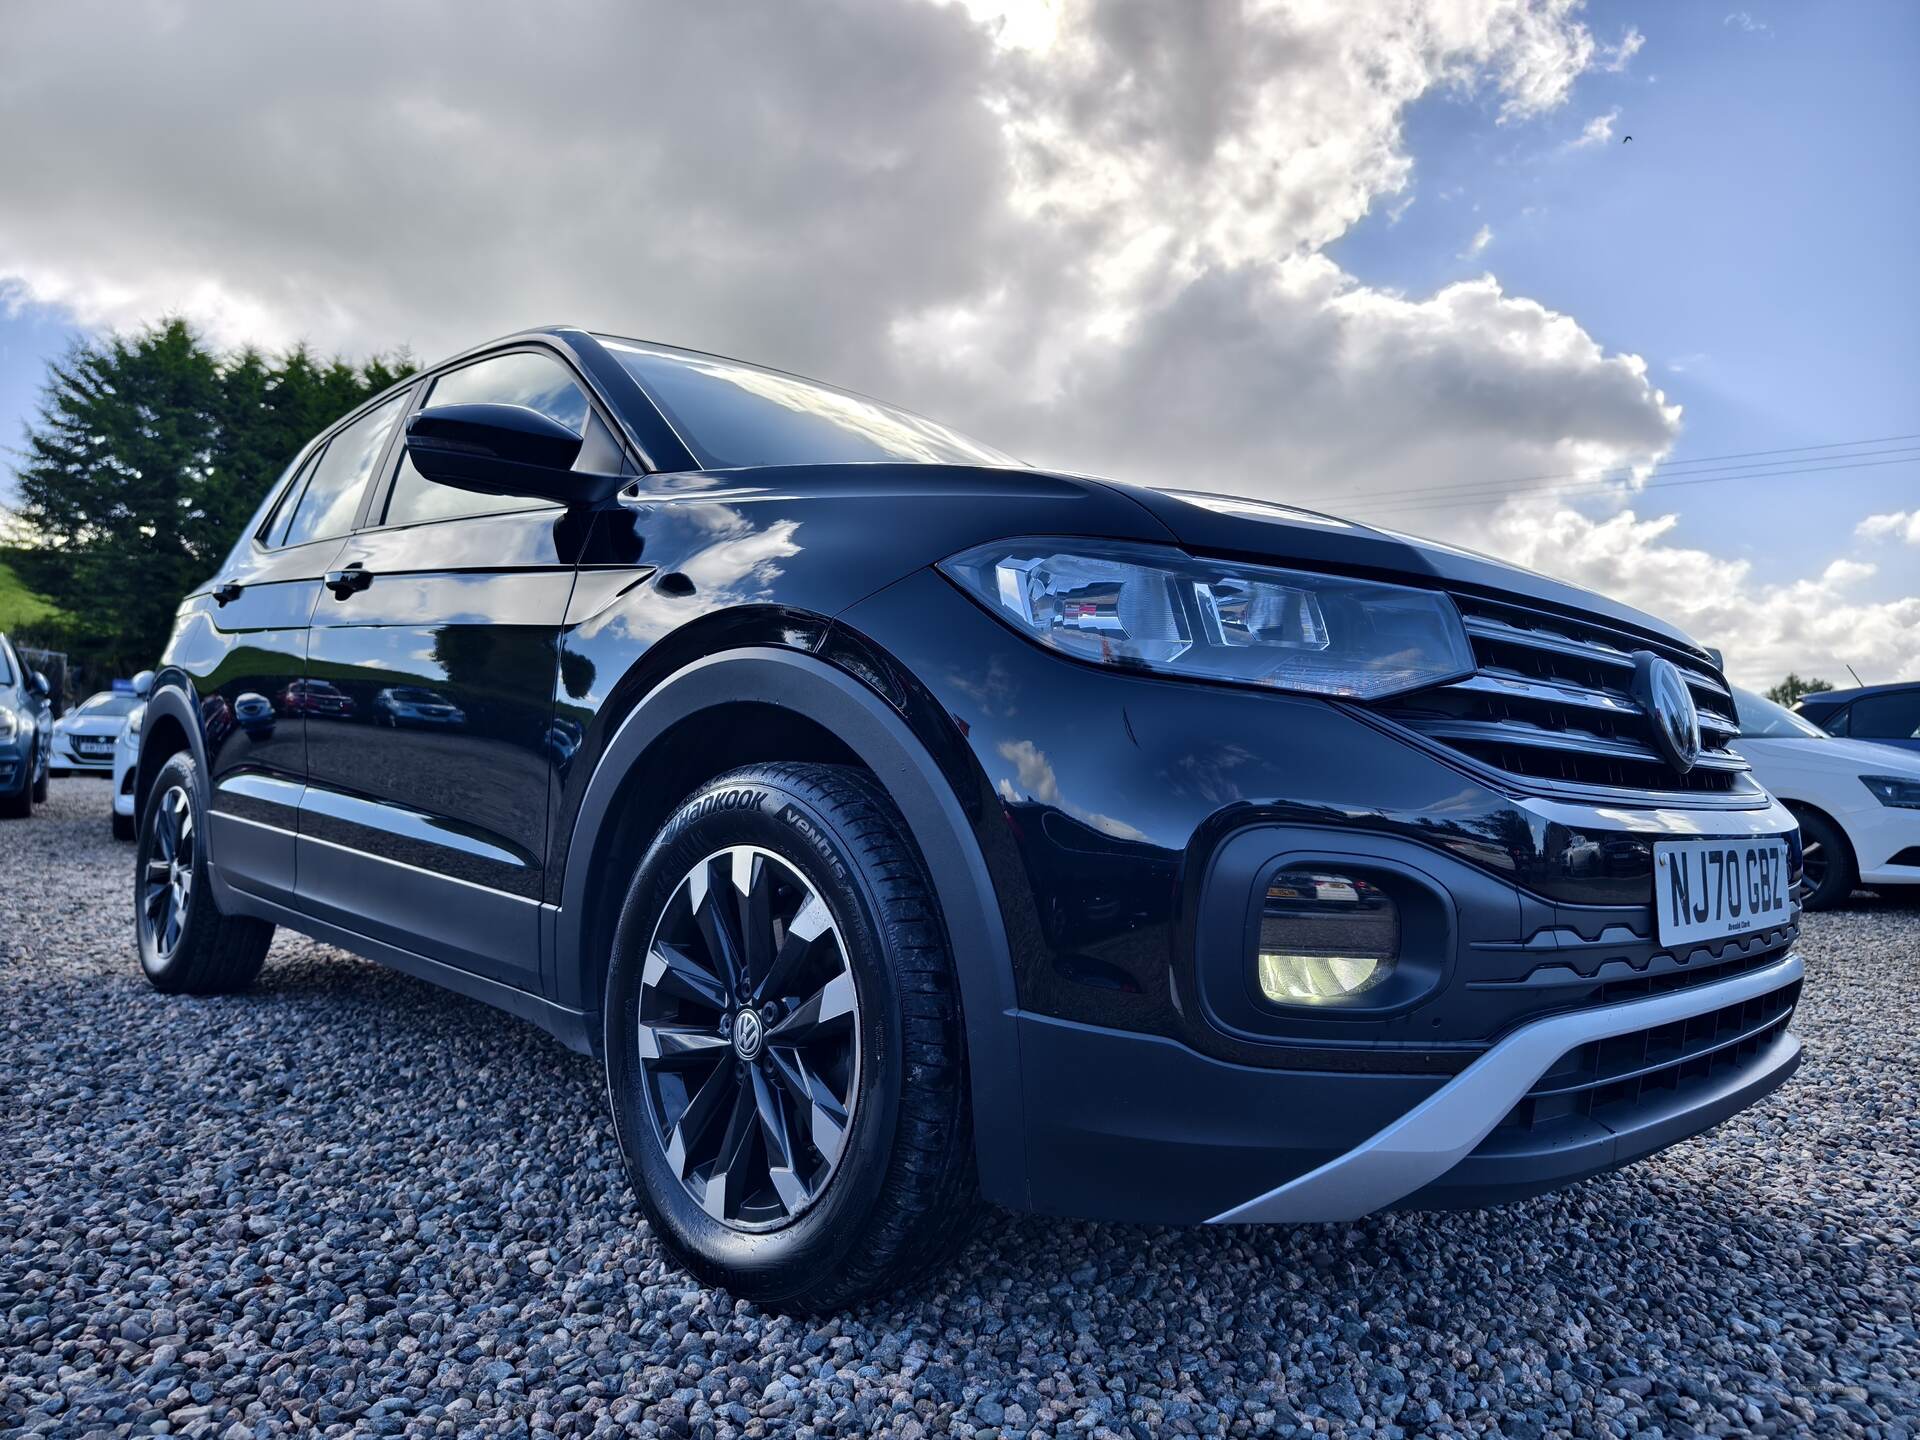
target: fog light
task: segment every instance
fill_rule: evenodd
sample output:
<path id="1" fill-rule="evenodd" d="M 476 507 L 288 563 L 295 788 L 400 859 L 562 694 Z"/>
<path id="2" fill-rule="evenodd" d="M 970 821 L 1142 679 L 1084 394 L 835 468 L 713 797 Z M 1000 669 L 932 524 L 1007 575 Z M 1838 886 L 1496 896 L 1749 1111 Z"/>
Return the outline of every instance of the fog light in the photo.
<path id="1" fill-rule="evenodd" d="M 1285 870 L 1270 877 L 1263 907 L 1257 954 L 1257 977 L 1261 993 L 1270 1001 L 1283 1004 L 1314 1004 L 1343 1000 L 1379 985 L 1391 975 L 1399 948 L 1399 915 L 1393 899 L 1365 879 L 1321 871 Z"/>

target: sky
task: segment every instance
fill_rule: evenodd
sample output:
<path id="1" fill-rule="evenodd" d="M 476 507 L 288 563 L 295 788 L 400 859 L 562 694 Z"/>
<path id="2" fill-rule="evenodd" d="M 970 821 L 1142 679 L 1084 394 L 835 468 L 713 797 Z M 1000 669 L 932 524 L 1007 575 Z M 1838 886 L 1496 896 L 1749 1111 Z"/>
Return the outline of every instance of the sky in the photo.
<path id="1" fill-rule="evenodd" d="M 1920 678 L 1920 195 L 1910 151 L 1920 128 L 1920 6 L 1885 0 L 1816 7 L 1549 0 L 1379 0 L 1363 7 L 1250 0 L 917 0 L 584 4 L 558 12 L 487 0 L 426 0 L 369 8 L 0 3 L 0 445 L 16 445 L 49 359 L 76 337 L 183 313 L 219 342 L 438 355 L 531 324 L 564 321 L 739 355 L 869 391 L 939 417 L 1038 464 L 1293 501 L 1488 551 L 1635 603 L 1723 649 L 1733 677 Z"/>

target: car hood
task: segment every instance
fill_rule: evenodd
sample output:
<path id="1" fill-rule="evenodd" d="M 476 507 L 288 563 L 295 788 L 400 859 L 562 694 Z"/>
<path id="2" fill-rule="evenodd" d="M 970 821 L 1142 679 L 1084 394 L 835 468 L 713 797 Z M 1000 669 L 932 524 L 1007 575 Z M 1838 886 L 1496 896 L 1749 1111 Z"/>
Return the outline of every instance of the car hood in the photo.
<path id="1" fill-rule="evenodd" d="M 63 717 L 56 726 L 63 734 L 94 736 L 116 736 L 124 726 L 126 717 L 122 716 L 105 717 Z"/>
<path id="2" fill-rule="evenodd" d="M 1828 739 L 1744 737 L 1734 741 L 1734 748 L 1751 761 L 1764 784 L 1764 773 L 1770 761 L 1793 766 L 1800 770 L 1849 775 L 1879 774 L 1920 780 L 1920 753 L 1898 747 L 1836 737 Z"/>
<path id="3" fill-rule="evenodd" d="M 1699 651 L 1699 643 L 1671 624 L 1606 597 L 1468 550 L 1277 503 L 1203 492 L 1152 488 L 1103 480 L 1138 501 L 1188 549 L 1310 569 L 1322 566 L 1388 580 L 1407 580 L 1601 618 Z"/>

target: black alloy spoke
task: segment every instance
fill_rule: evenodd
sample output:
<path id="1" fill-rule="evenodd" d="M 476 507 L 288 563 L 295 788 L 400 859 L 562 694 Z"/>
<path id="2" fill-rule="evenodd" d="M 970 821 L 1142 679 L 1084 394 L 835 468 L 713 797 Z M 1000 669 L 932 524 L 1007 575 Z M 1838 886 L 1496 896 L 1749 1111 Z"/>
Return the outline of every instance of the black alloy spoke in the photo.
<path id="1" fill-rule="evenodd" d="M 728 1009 L 729 993 L 724 979 L 696 960 L 686 951 L 665 941 L 657 941 L 650 954 L 643 985 L 653 986 L 718 1011 Z"/>

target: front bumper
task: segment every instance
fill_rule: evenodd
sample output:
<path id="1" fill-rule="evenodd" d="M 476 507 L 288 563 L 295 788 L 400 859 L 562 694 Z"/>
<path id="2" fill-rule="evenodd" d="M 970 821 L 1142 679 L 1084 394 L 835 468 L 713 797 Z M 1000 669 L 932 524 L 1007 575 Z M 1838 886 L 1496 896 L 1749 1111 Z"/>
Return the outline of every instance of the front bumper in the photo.
<path id="1" fill-rule="evenodd" d="M 1509 1035 L 1418 1105 L 1337 1158 L 1212 1217 L 1212 1223 L 1352 1220 L 1395 1205 L 1433 1186 L 1432 1200 L 1506 1199 L 1604 1170 L 1695 1134 L 1780 1085 L 1799 1063 L 1800 1043 L 1785 1027 L 1805 969 L 1796 954 L 1723 981 L 1536 1021 Z M 1483 1143 L 1535 1090 L 1544 1075 L 1580 1048 L 1664 1032 L 1678 1032 L 1668 1049 L 1601 1081 L 1606 1085 L 1667 1091 L 1678 1103 L 1626 1109 L 1629 1121 L 1617 1128 L 1600 1119 L 1575 1129 L 1568 1143 L 1482 1149 Z M 1726 1034 L 1701 1024 L 1724 1011 L 1735 1017 Z M 1751 1026 L 1740 1020 L 1749 1010 L 1756 1013 Z M 1693 1030 L 1707 1029 L 1690 1045 Z"/>
<path id="2" fill-rule="evenodd" d="M 1920 885 L 1920 810 L 1876 803 L 1838 812 L 1836 816 L 1854 852 L 1861 882 L 1868 885 Z"/>
<path id="3" fill-rule="evenodd" d="M 106 737 L 109 742 L 106 748 L 84 753 L 76 747 L 74 737 L 61 733 L 55 735 L 50 756 L 51 769 L 67 771 L 109 772 L 113 769 L 115 747 L 111 737 Z"/>
<path id="4" fill-rule="evenodd" d="M 31 783 L 32 758 L 33 754 L 31 740 L 17 737 L 0 743 L 0 793 L 10 794 Z"/>

